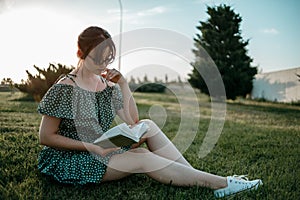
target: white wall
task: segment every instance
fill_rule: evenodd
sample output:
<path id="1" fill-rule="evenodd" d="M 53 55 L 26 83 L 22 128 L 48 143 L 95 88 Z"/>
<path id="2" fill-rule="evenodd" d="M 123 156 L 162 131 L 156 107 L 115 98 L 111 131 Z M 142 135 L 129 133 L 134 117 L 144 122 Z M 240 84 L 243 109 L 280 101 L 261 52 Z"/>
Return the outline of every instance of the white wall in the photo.
<path id="1" fill-rule="evenodd" d="M 271 101 L 285 102 L 300 101 L 300 83 L 299 78 L 295 75 L 300 73 L 300 67 L 298 68 L 290 69 L 286 70 L 278 71 L 267 73 L 257 74 L 253 83 L 252 98 L 264 98 Z"/>

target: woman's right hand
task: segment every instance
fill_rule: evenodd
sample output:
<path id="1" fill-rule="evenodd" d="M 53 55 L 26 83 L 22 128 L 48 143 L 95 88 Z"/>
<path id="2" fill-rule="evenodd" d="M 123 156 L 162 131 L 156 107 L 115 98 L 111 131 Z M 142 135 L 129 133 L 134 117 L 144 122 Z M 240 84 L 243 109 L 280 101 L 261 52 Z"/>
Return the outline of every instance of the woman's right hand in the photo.
<path id="1" fill-rule="evenodd" d="M 92 152 L 103 157 L 110 153 L 121 149 L 121 147 L 111 148 L 103 148 L 97 145 L 93 145 Z"/>
<path id="2" fill-rule="evenodd" d="M 101 75 L 101 76 L 110 81 L 114 83 L 122 84 L 122 83 L 126 82 L 126 80 L 123 76 L 118 70 L 114 69 L 106 69 L 104 73 L 102 74 Z"/>

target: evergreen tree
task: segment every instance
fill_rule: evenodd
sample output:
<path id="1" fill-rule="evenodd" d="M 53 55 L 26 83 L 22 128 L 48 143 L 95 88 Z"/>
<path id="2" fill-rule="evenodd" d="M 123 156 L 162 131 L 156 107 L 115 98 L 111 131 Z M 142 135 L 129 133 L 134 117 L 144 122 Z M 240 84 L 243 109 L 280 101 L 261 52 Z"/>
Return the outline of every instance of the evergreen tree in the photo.
<path id="1" fill-rule="evenodd" d="M 200 25 L 196 27 L 202 34 L 196 34 L 195 40 L 195 49 L 192 50 L 196 57 L 196 61 L 192 64 L 194 68 L 188 79 L 192 86 L 198 88 L 204 93 L 209 94 L 207 83 L 199 73 L 199 71 L 204 72 L 213 65 L 210 64 L 211 60 L 207 58 L 206 52 L 207 52 L 218 68 L 224 83 L 227 99 L 236 99 L 237 96 L 245 96 L 251 92 L 253 86 L 252 82 L 257 71 L 257 67 L 251 66 L 252 59 L 248 56 L 246 47 L 250 41 L 248 40 L 244 41 L 241 36 L 240 25 L 242 18 L 231 9 L 230 6 L 222 5 L 215 7 L 207 7 L 207 12 L 210 18 L 205 22 L 200 21 Z M 213 84 L 214 78 L 213 76 L 209 81 Z"/>

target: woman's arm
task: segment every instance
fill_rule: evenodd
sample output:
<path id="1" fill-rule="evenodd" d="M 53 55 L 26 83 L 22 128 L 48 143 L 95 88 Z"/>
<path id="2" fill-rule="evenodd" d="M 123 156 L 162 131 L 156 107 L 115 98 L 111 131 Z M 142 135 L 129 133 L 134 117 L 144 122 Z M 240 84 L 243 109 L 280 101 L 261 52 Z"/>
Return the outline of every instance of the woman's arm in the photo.
<path id="1" fill-rule="evenodd" d="M 126 123 L 131 125 L 136 124 L 139 120 L 139 116 L 137 107 L 133 96 L 128 85 L 127 81 L 124 78 L 124 81 L 119 81 L 119 83 L 118 83 L 121 89 L 123 100 L 123 109 L 121 109 L 118 111 L 117 112 L 118 116 L 126 122 Z"/>
<path id="2" fill-rule="evenodd" d="M 135 101 L 128 84 L 126 80 L 119 71 L 118 71 L 114 69 L 107 69 L 107 73 L 105 78 L 115 83 L 119 84 L 121 91 L 123 99 L 123 109 L 118 110 L 117 113 L 120 118 L 128 124 L 131 125 L 136 124 L 139 120 L 139 116 L 137 107 Z"/>
<path id="3" fill-rule="evenodd" d="M 58 129 L 61 119 L 54 117 L 43 115 L 40 126 L 39 133 L 39 140 L 40 144 L 48 146 L 54 148 L 66 150 L 88 151 L 104 156 L 108 153 L 116 150 L 120 148 L 116 148 L 104 149 L 98 146 L 91 143 L 88 143 L 72 139 L 58 134 Z"/>

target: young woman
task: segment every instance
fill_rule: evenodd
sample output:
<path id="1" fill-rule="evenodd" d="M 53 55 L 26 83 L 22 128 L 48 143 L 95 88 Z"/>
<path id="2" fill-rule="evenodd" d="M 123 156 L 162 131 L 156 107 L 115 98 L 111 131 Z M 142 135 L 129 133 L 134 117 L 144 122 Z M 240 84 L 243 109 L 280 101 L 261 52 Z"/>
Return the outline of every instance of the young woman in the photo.
<path id="1" fill-rule="evenodd" d="M 223 177 L 204 172 L 193 168 L 152 120 L 141 120 L 149 125 L 149 131 L 145 134 L 140 142 L 129 147 L 115 148 L 106 149 L 93 144 L 93 141 L 110 128 L 116 114 L 130 126 L 140 122 L 136 105 L 126 80 L 118 70 L 106 68 L 115 58 L 115 46 L 108 32 L 99 27 L 89 27 L 78 36 L 78 49 L 77 56 L 79 57 L 78 68 L 63 77 L 49 89 L 38 106 L 38 112 L 42 114 L 42 118 L 39 132 L 40 136 L 40 144 L 45 146 L 39 155 L 38 168 L 44 174 L 53 178 L 59 182 L 73 184 L 98 183 L 120 179 L 134 173 L 145 173 L 150 177 L 162 183 L 183 186 L 190 186 L 197 185 L 213 189 L 216 197 L 222 197 L 249 189 L 255 189 L 262 183 L 260 179 L 251 181 L 246 180 L 241 177 L 233 176 Z M 141 143 L 147 143 L 147 148 L 140 148 Z"/>

